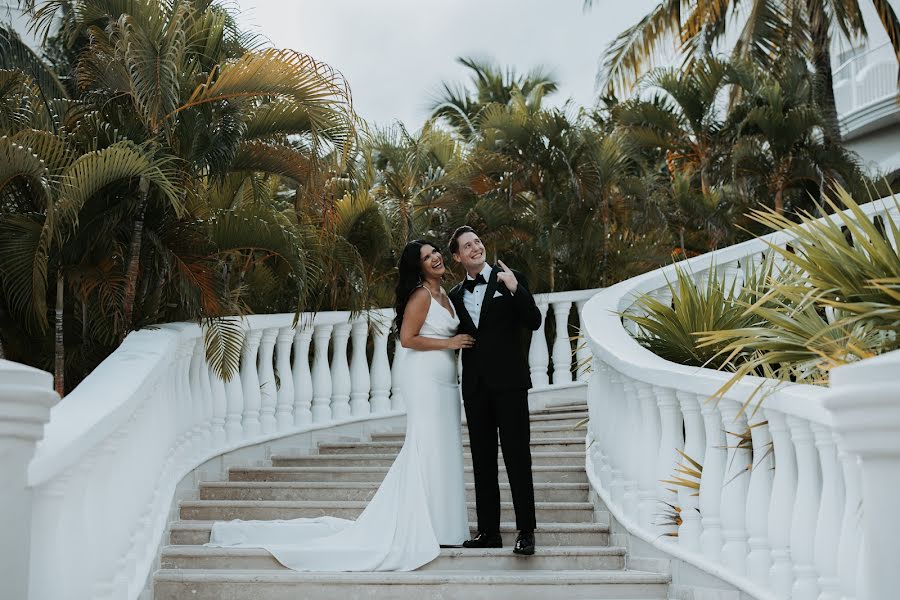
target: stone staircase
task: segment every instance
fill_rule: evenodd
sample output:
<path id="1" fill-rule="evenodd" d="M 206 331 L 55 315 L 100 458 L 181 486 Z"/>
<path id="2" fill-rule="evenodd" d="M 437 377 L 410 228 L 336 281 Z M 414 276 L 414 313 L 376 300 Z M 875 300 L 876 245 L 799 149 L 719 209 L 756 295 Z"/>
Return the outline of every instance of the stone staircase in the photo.
<path id="1" fill-rule="evenodd" d="M 516 534 L 509 485 L 501 483 L 504 549 L 473 550 L 460 548 L 443 549 L 437 559 L 414 572 L 360 573 L 312 573 L 287 570 L 264 550 L 206 547 L 212 521 L 231 519 L 285 519 L 326 515 L 355 519 L 374 493 L 402 445 L 404 432 L 375 433 L 367 441 L 320 443 L 316 455 L 284 454 L 271 456 L 271 466 L 230 468 L 228 481 L 200 484 L 199 499 L 180 503 L 180 520 L 170 523 L 169 544 L 161 550 L 160 569 L 154 576 L 154 599 L 232 600 L 245 599 L 274 600 L 352 598 L 413 600 L 440 598 L 492 599 L 666 599 L 669 576 L 627 569 L 626 549 L 609 545 L 609 527 L 597 521 L 584 466 L 584 433 L 573 426 L 587 415 L 584 403 L 555 406 L 531 413 L 538 549 L 533 557 L 519 557 L 510 552 Z M 466 474 L 470 521 L 475 521 L 471 457 L 466 453 Z M 464 451 L 468 451 L 468 437 L 463 435 Z M 506 481 L 501 457 L 501 482 Z"/>

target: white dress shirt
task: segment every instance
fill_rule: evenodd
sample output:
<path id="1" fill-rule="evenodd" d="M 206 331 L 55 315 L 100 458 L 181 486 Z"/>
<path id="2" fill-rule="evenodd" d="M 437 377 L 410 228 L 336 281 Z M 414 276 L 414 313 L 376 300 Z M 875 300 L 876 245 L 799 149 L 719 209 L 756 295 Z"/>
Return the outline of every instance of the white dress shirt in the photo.
<path id="1" fill-rule="evenodd" d="M 487 286 L 488 285 L 479 283 L 475 287 L 474 291 L 470 292 L 464 289 L 464 297 L 463 295 L 464 306 L 468 312 L 474 324 L 477 328 L 479 324 L 481 308 Z M 485 281 L 489 281 L 493 268 L 486 262 L 481 272 Z M 467 274 L 466 280 L 474 280 L 475 278 Z"/>

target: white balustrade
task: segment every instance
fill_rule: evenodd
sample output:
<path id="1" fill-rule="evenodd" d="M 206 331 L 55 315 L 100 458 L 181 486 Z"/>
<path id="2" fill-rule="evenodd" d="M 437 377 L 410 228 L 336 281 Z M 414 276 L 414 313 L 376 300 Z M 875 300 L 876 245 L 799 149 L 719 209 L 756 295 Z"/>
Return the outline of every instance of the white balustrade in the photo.
<path id="1" fill-rule="evenodd" d="M 294 406 L 294 424 L 299 426 L 312 422 L 312 413 L 311 409 L 313 396 L 313 389 L 312 378 L 309 360 L 309 351 L 312 339 L 312 325 L 308 323 L 300 323 L 296 330 L 293 351 L 293 361 L 292 372 L 294 379 L 293 385 L 295 393 Z"/>
<path id="2" fill-rule="evenodd" d="M 386 412 L 391 409 L 390 397 L 391 379 L 391 373 L 388 358 L 388 329 L 387 324 L 375 323 L 373 333 L 373 354 L 370 377 L 371 381 L 371 398 L 370 402 L 371 412 L 376 414 Z"/>
<path id="3" fill-rule="evenodd" d="M 571 367 L 572 363 L 572 351 L 568 328 L 569 315 L 573 302 L 556 302 L 551 305 L 554 314 L 555 324 L 555 335 L 552 349 L 553 369 L 552 383 L 556 384 L 570 382 L 573 380 Z"/>
<path id="4" fill-rule="evenodd" d="M 368 334 L 368 323 L 364 321 L 358 321 L 352 325 L 351 333 L 352 341 L 352 355 L 350 367 L 350 380 L 351 386 L 350 403 L 351 415 L 356 416 L 366 415 L 370 412 L 369 399 L 371 386 L 370 373 L 366 351 L 366 346 Z"/>
<path id="5" fill-rule="evenodd" d="M 831 388 L 746 377 L 721 393 L 729 373 L 671 363 L 640 346 L 632 335 L 634 324 L 619 315 L 635 311 L 635 300 L 646 293 L 662 302 L 671 301 L 667 282 L 676 278 L 672 265 L 601 290 L 589 302 L 576 306 L 592 358 L 594 377 L 588 384 L 589 415 L 604 422 L 588 425 L 596 450 L 587 454 L 589 480 L 610 513 L 630 534 L 722 580 L 757 600 L 880 600 L 898 595 L 894 576 L 900 551 L 900 511 L 895 510 L 900 493 L 900 410 L 897 398 L 900 351 L 831 370 Z M 790 232 L 780 232 L 678 263 L 704 286 L 710 273 L 737 289 L 760 268 L 764 255 L 790 243 Z M 680 449 L 702 466 L 697 497 L 685 485 L 674 494 L 662 483 L 650 494 L 647 482 L 672 478 L 676 463 L 696 469 L 673 451 Z M 651 500 L 667 502 L 681 508 L 677 545 L 669 543 L 670 531 L 647 520 Z M 888 215 L 900 223 L 900 212 L 892 199 L 861 206 L 868 218 Z M 772 255 L 776 270 L 785 267 L 785 259 Z"/>
<path id="6" fill-rule="evenodd" d="M 332 388 L 331 403 L 331 410 L 332 418 L 337 419 L 345 418 L 351 415 L 350 402 L 351 382 L 349 366 L 347 360 L 347 347 L 351 328 L 350 324 L 342 323 L 334 327 L 332 339 L 332 359 L 330 375 Z"/>
<path id="7" fill-rule="evenodd" d="M 275 371 L 277 386 L 277 400 L 275 412 L 275 418 L 278 431 L 284 431 L 293 427 L 294 423 L 294 403 L 295 399 L 294 380 L 291 365 L 291 351 L 295 336 L 295 330 L 290 327 L 283 327 L 277 330 L 276 347 L 276 360 Z"/>
<path id="8" fill-rule="evenodd" d="M 313 392 L 312 405 L 312 422 L 322 422 L 332 419 L 331 402 L 332 390 L 331 371 L 329 367 L 328 350 L 333 328 L 333 324 L 315 326 L 313 337 L 314 341 L 314 358 L 311 372 Z"/>
<path id="9" fill-rule="evenodd" d="M 255 436 L 261 432 L 260 411 L 261 406 L 260 379 L 258 364 L 258 350 L 263 331 L 259 330 L 251 330 L 246 333 L 242 351 L 240 372 L 242 385 L 243 405 L 242 427 L 245 434 Z"/>
<path id="10" fill-rule="evenodd" d="M 548 307 L 547 303 L 538 298 L 536 303 L 541 313 L 542 320 L 542 324 L 532 335 L 528 356 L 532 383 L 533 387 L 544 387 L 549 385 L 549 377 L 548 373 L 549 363 L 549 356 L 546 338 L 545 328 L 546 318 Z"/>
<path id="11" fill-rule="evenodd" d="M 274 432 L 277 428 L 277 422 L 275 416 L 277 405 L 277 395 L 275 374 L 273 365 L 275 344 L 278 334 L 278 329 L 268 328 L 263 331 L 260 343 L 258 362 L 260 401 L 260 411 L 259 415 L 262 433 L 266 434 Z"/>

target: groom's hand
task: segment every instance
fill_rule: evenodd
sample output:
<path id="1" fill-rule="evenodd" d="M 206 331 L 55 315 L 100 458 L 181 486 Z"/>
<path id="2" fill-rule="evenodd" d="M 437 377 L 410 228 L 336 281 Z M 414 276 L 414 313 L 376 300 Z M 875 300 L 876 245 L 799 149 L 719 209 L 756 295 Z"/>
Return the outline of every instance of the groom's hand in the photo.
<path id="1" fill-rule="evenodd" d="M 498 264 L 502 269 L 497 276 L 497 280 L 501 282 L 506 286 L 510 293 L 514 295 L 517 290 L 518 282 L 514 274 L 503 262 L 498 260 Z"/>

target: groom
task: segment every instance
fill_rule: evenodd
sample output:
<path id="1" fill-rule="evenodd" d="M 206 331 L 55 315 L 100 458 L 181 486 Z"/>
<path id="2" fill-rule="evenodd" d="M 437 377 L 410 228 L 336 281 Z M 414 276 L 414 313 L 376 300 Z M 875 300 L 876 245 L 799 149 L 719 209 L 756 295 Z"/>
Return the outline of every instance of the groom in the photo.
<path id="1" fill-rule="evenodd" d="M 449 295 L 461 322 L 459 332 L 476 337 L 475 347 L 462 350 L 462 392 L 470 439 L 475 484 L 478 534 L 463 544 L 466 548 L 501 548 L 502 540 L 499 532 L 501 511 L 497 463 L 498 433 L 509 480 L 519 533 L 512 552 L 529 556 L 535 552 L 534 530 L 536 525 L 531 465 L 528 390 L 531 386 L 526 344 L 522 330 L 536 330 L 541 326 L 542 318 L 522 274 L 511 270 L 502 261 L 493 267 L 486 263 L 486 249 L 472 227 L 462 226 L 453 233 L 449 245 L 454 260 L 462 265 L 467 273 L 466 279 L 452 289 Z"/>

